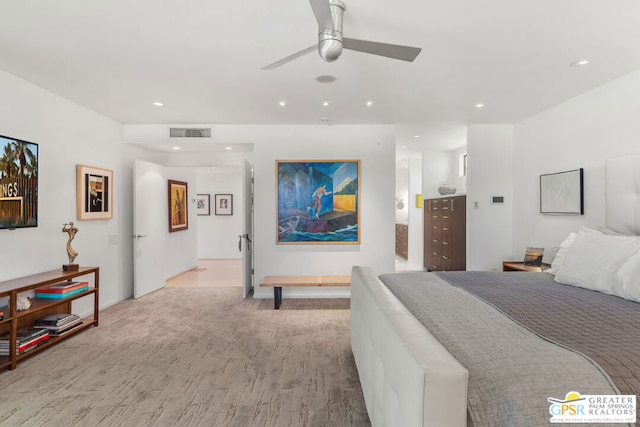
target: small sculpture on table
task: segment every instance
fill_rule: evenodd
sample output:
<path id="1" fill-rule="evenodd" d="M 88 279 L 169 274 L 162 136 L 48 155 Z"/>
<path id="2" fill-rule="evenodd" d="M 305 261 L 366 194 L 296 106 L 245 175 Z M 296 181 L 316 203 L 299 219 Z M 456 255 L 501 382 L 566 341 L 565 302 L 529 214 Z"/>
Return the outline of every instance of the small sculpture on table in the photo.
<path id="1" fill-rule="evenodd" d="M 76 233 L 78 232 L 78 228 L 74 226 L 74 222 L 71 222 L 63 224 L 62 232 L 68 233 L 69 236 L 68 241 L 66 246 L 69 262 L 68 264 L 63 265 L 63 271 L 78 271 L 78 264 L 74 264 L 74 261 L 78 254 L 79 253 L 72 248 L 71 243 L 74 238 Z"/>

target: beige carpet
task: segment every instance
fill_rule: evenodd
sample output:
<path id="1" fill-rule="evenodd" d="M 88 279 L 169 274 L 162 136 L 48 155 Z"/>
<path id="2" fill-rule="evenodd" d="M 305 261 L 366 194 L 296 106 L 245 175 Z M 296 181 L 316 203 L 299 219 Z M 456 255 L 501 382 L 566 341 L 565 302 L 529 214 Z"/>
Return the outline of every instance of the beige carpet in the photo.
<path id="1" fill-rule="evenodd" d="M 0 426 L 370 426 L 366 412 L 349 342 L 349 301 L 345 299 L 285 299 L 280 310 L 273 310 L 273 300 L 242 299 L 239 287 L 213 288 L 166 288 L 137 300 L 127 300 L 101 312 L 100 324 L 26 360 L 14 370 L 0 372 Z"/>

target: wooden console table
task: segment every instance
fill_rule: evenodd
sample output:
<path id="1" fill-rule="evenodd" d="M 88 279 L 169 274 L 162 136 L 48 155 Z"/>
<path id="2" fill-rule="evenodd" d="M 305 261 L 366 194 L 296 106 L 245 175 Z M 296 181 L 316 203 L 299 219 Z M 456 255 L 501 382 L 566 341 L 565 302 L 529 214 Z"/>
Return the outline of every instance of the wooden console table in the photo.
<path id="1" fill-rule="evenodd" d="M 99 316 L 99 267 L 81 267 L 76 271 L 55 270 L 0 282 L 0 301 L 8 297 L 9 307 L 1 307 L 0 311 L 4 311 L 4 317 L 0 322 L 0 335 L 9 334 L 9 356 L 0 356 L 0 370 L 7 368 L 15 369 L 18 362 L 51 346 L 56 344 L 80 331 L 93 326 L 98 326 Z M 93 296 L 93 316 L 82 318 L 82 325 L 62 336 L 52 336 L 45 342 L 20 355 L 16 351 L 17 331 L 21 328 L 34 327 L 36 319 L 51 314 L 63 314 L 72 312 L 72 301 L 88 296 Z M 84 275 L 94 275 L 93 286 L 89 286 L 88 290 L 60 299 L 31 298 L 32 304 L 30 308 L 22 311 L 17 311 L 17 299 L 19 294 L 76 278 Z"/>
<path id="2" fill-rule="evenodd" d="M 302 287 L 325 286 L 350 286 L 350 276 L 266 276 L 259 285 L 262 287 L 274 287 L 274 309 L 279 309 L 282 299 L 282 287 Z"/>

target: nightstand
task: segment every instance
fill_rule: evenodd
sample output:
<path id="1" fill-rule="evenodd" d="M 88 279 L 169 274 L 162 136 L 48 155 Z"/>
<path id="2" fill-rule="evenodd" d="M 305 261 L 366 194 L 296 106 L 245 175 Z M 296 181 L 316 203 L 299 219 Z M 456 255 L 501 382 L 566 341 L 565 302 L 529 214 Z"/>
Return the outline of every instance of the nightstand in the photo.
<path id="1" fill-rule="evenodd" d="M 547 263 L 543 263 L 541 267 L 531 266 L 526 266 L 523 262 L 513 261 L 503 261 L 503 271 L 535 272 L 541 272 L 545 271 L 551 267 L 551 265 Z"/>

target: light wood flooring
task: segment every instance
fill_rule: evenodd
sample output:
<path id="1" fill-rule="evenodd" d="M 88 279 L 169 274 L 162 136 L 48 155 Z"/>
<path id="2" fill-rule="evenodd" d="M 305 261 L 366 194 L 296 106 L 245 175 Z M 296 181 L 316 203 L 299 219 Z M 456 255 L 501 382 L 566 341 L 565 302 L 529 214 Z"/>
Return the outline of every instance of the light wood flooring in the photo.
<path id="1" fill-rule="evenodd" d="M 197 267 L 167 280 L 166 287 L 223 287 L 236 286 L 241 287 L 243 283 L 243 263 L 242 259 L 199 259 Z"/>

